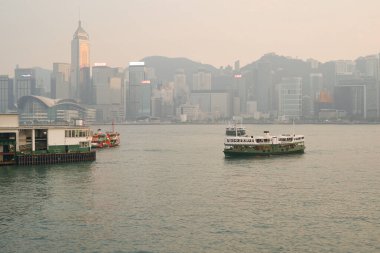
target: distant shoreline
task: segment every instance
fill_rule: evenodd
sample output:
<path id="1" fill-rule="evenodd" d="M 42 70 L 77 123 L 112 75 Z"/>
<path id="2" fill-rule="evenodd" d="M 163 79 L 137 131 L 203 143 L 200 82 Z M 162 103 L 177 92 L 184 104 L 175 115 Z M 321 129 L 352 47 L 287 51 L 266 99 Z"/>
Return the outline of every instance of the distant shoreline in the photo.
<path id="1" fill-rule="evenodd" d="M 178 122 L 126 122 L 124 123 L 114 123 L 113 125 L 226 125 L 229 123 L 227 122 L 182 122 L 184 123 Z M 329 122 L 308 122 L 298 121 L 300 122 L 295 122 L 296 125 L 380 125 L 380 122 L 337 122 L 333 121 Z M 250 121 L 242 123 L 245 125 L 291 125 L 294 123 L 290 122 L 248 122 Z M 92 123 L 91 126 L 93 126 L 112 125 L 112 123 Z"/>

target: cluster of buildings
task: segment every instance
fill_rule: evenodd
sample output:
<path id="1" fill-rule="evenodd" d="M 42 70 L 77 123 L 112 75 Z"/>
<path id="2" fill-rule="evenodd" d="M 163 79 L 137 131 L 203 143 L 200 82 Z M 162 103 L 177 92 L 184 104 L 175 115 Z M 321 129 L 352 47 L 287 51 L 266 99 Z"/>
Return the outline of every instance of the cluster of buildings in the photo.
<path id="1" fill-rule="evenodd" d="M 104 63 L 90 64 L 90 42 L 88 33 L 84 30 L 80 21 L 71 43 L 71 63 L 53 63 L 52 70 L 46 70 L 39 68 L 22 68 L 16 67 L 14 77 L 0 75 L 0 113 L 17 112 L 20 116 L 20 124 L 69 122 L 78 119 L 83 119 L 87 123 L 154 121 L 220 121 L 227 120 L 234 116 L 239 116 L 257 121 L 265 120 L 278 121 L 301 120 L 315 121 L 326 120 L 353 120 L 378 121 L 380 117 L 380 106 L 379 55 L 361 57 L 354 61 L 334 61 L 323 63 L 311 59 L 306 61 L 278 56 L 274 54 L 267 54 L 257 61 L 242 68 L 237 60 L 234 65 L 211 70 L 200 67 L 194 71 L 178 66 L 172 73 L 171 77 L 163 79 L 154 65 L 149 65 L 144 62 L 130 62 L 126 68 L 117 68 L 108 66 Z"/>

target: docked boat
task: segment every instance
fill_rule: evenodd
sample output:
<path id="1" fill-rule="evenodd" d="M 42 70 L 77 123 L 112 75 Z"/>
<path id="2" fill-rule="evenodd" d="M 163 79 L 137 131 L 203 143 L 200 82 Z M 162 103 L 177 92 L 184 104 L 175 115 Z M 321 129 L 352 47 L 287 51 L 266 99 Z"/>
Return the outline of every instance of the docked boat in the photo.
<path id="1" fill-rule="evenodd" d="M 271 135 L 269 131 L 264 131 L 264 134 L 261 136 L 251 136 L 246 134 L 245 128 L 241 127 L 236 126 L 230 126 L 226 128 L 226 135 L 224 143 L 224 149 L 223 151 L 226 157 L 245 156 L 265 156 L 300 153 L 304 153 L 305 147 L 305 139 L 304 135 L 287 134 L 283 134 L 276 136 Z"/>
<path id="2" fill-rule="evenodd" d="M 102 130 L 98 129 L 97 133 L 93 134 L 91 143 L 91 147 L 94 148 L 101 148 L 110 147 L 110 141 L 106 133 L 101 132 L 101 131 Z"/>
<path id="3" fill-rule="evenodd" d="M 98 129 L 97 133 L 93 134 L 91 143 L 91 147 L 94 148 L 101 148 L 114 147 L 119 145 L 120 143 L 120 135 L 119 133 L 114 131 L 102 133 L 101 129 Z"/>
<path id="4" fill-rule="evenodd" d="M 112 131 L 114 132 L 108 132 L 106 133 L 108 136 L 110 143 L 110 147 L 114 147 L 119 145 L 120 143 L 120 134 L 118 132 Z"/>

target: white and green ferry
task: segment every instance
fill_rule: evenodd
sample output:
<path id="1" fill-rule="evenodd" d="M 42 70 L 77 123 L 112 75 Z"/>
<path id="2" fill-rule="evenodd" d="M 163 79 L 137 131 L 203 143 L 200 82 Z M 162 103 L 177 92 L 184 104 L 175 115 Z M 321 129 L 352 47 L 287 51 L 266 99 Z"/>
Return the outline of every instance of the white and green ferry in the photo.
<path id="1" fill-rule="evenodd" d="M 276 136 L 271 135 L 268 131 L 264 131 L 263 136 L 251 136 L 246 134 L 246 130 L 243 126 L 238 127 L 236 126 L 230 126 L 226 128 L 226 135 L 224 143 L 224 149 L 223 151 L 226 157 L 251 156 L 264 156 L 288 154 L 304 153 L 305 147 L 305 139 L 304 135 L 288 134 L 284 134 Z"/>

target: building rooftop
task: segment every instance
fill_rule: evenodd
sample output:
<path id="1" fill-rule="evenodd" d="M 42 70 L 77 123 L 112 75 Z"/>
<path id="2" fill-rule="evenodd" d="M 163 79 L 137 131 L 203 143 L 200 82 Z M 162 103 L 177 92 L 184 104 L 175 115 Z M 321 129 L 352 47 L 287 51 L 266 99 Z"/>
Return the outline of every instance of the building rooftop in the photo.
<path id="1" fill-rule="evenodd" d="M 87 32 L 83 29 L 81 25 L 81 21 L 78 22 L 78 27 L 73 36 L 74 39 L 81 39 L 88 40 L 89 38 L 89 36 Z"/>

